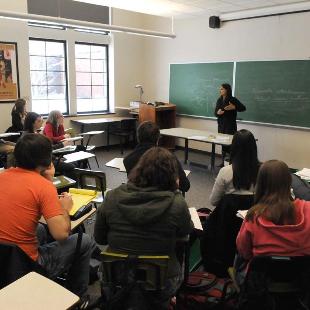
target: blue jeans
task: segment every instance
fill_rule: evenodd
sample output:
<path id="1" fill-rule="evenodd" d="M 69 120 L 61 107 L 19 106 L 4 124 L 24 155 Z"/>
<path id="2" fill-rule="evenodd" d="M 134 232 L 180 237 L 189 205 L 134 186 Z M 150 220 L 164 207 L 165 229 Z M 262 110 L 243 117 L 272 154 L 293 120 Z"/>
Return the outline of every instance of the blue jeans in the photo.
<path id="1" fill-rule="evenodd" d="M 94 241 L 86 234 L 82 234 L 82 240 L 79 252 L 75 254 L 76 247 L 78 236 L 78 234 L 72 234 L 64 241 L 60 242 L 56 241 L 40 245 L 38 249 L 39 253 L 38 262 L 46 271 L 48 276 L 52 279 L 54 279 L 66 271 L 68 272 L 66 279 L 67 287 L 68 289 L 79 296 L 84 295 L 87 291 L 89 279 L 89 267 L 90 257 L 96 245 Z"/>

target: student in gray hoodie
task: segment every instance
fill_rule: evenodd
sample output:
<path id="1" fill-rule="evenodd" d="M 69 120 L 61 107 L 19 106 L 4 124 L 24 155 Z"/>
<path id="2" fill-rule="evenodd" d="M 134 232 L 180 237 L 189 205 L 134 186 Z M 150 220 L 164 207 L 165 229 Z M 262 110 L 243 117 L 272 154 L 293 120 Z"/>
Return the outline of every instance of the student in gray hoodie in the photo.
<path id="1" fill-rule="evenodd" d="M 176 257 L 175 248 L 177 239 L 185 236 L 191 232 L 192 226 L 188 207 L 181 193 L 177 190 L 179 181 L 177 163 L 175 158 L 168 150 L 158 147 L 153 147 L 142 156 L 137 165 L 129 175 L 129 180 L 127 184 L 123 184 L 117 188 L 108 192 L 104 201 L 98 210 L 95 228 L 95 239 L 100 244 L 108 244 L 111 250 L 134 254 L 155 255 L 169 255 L 168 278 L 167 288 L 162 293 L 160 299 L 168 301 L 175 293 L 182 281 L 182 273 L 180 264 Z"/>

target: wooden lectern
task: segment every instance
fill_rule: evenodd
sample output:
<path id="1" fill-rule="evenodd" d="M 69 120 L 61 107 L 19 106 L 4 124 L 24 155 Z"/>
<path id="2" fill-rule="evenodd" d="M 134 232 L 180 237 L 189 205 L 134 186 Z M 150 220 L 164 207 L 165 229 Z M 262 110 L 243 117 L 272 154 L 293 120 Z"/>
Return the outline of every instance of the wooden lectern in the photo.
<path id="1" fill-rule="evenodd" d="M 176 105 L 168 103 L 161 103 L 157 106 L 144 103 L 140 103 L 139 112 L 139 123 L 146 121 L 152 121 L 156 123 L 159 127 L 161 129 L 173 128 L 176 127 Z M 161 137 L 160 141 L 160 145 L 170 149 L 174 149 L 175 145 L 175 138 L 171 137 Z"/>

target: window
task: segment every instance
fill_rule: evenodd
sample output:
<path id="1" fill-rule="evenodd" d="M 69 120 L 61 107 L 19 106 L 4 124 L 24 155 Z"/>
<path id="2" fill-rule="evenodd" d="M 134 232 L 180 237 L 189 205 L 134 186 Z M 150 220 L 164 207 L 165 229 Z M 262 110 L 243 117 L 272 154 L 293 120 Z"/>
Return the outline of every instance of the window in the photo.
<path id="1" fill-rule="evenodd" d="M 40 114 L 46 115 L 52 110 L 60 110 L 63 114 L 68 114 L 67 78 L 66 49 L 66 45 L 64 41 L 60 41 L 37 39 L 30 39 L 29 43 L 30 61 L 31 86 L 32 98 L 32 110 Z"/>
<path id="2" fill-rule="evenodd" d="M 76 43 L 75 46 L 76 79 L 77 107 L 77 113 L 82 113 L 103 112 L 108 111 L 109 107 L 108 84 L 108 50 L 107 45 L 100 45 L 84 43 Z"/>

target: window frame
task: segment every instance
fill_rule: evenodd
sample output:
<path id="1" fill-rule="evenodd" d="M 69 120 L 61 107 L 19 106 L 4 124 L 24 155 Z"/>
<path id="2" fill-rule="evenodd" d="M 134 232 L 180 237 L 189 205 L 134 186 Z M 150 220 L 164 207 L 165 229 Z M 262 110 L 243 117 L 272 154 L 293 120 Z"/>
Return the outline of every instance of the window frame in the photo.
<path id="1" fill-rule="evenodd" d="M 65 72 L 64 70 L 66 83 L 65 89 L 66 95 L 65 102 L 66 100 L 66 112 L 62 113 L 65 117 L 70 115 L 69 95 L 68 82 L 68 61 L 67 44 L 67 40 L 63 40 L 51 39 L 32 37 L 33 36 L 29 37 L 28 36 L 28 41 L 32 41 L 30 40 L 37 41 L 52 42 L 63 43 L 64 45 L 64 66 Z M 31 73 L 33 71 L 38 71 L 36 70 L 31 70 L 30 65 L 29 67 L 30 77 L 31 97 L 32 95 L 32 90 Z M 29 49 L 29 63 L 30 61 L 30 57 L 33 56 L 37 56 L 35 55 L 31 55 L 30 52 L 30 47 Z M 48 116 L 50 112 L 42 114 L 40 115 L 44 116 Z M 49 71 L 45 70 L 45 72 L 52 72 L 54 71 Z M 50 99 L 45 99 L 48 100 L 52 100 Z M 46 54 L 44 57 L 46 58 Z M 32 100 L 33 102 L 33 97 Z"/>
<path id="2" fill-rule="evenodd" d="M 77 99 L 78 101 L 77 94 L 77 89 L 76 91 L 76 111 L 77 115 L 93 115 L 105 113 L 110 113 L 110 109 L 109 90 L 109 44 L 104 44 L 87 42 L 75 41 L 74 44 L 74 49 L 76 45 L 77 44 L 81 45 L 96 46 L 105 47 L 106 51 L 106 62 L 107 86 L 107 106 L 106 110 L 88 111 L 79 112 L 78 110 L 78 106 Z M 76 70 L 76 58 L 77 60 L 76 54 L 74 58 L 75 66 L 75 77 L 76 79 L 77 72 L 81 72 Z M 75 86 L 77 88 L 77 82 Z M 92 71 L 89 72 L 92 73 Z M 93 84 L 89 85 L 92 86 L 92 85 Z"/>

